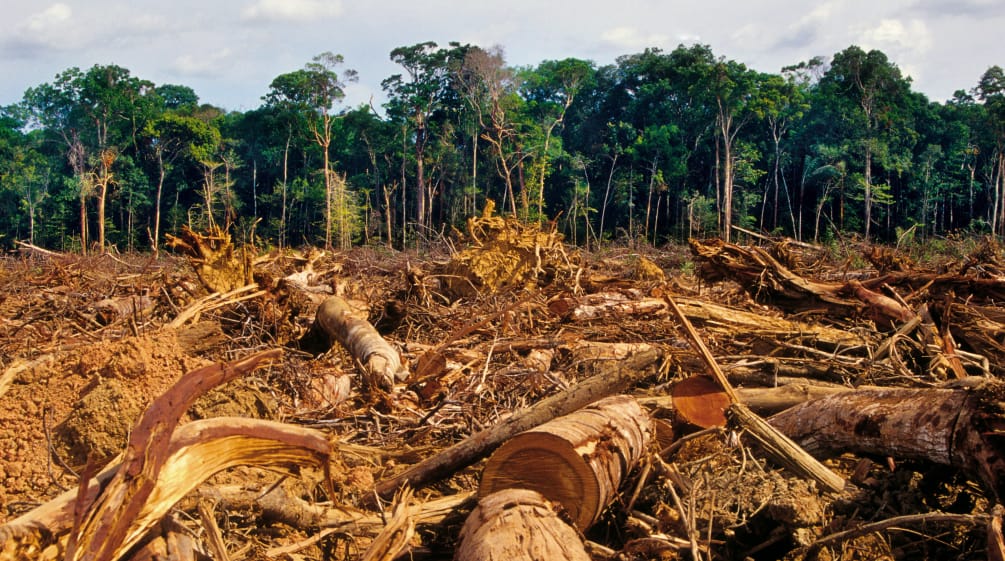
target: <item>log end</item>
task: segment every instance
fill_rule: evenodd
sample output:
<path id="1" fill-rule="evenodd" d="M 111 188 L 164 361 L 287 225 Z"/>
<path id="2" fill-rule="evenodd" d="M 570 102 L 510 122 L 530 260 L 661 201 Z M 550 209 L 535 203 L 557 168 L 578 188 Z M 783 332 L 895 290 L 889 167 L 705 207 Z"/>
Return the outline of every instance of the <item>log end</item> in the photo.
<path id="1" fill-rule="evenodd" d="M 537 491 L 522 489 L 506 489 L 483 497 L 469 516 L 460 533 L 459 544 L 454 557 L 456 561 L 494 560 L 525 561 L 546 559 L 560 561 L 588 561 L 592 558 L 587 554 L 583 543 L 577 532 L 559 517 L 557 508 Z"/>
<path id="2" fill-rule="evenodd" d="M 538 492 L 564 508 L 578 528 L 587 528 L 603 508 L 602 490 L 596 475 L 588 464 L 566 440 L 552 434 L 541 432 L 525 432 L 511 439 L 497 450 L 490 458 L 483 472 L 479 492 L 479 497 L 487 497 L 501 490 L 521 488 Z"/>

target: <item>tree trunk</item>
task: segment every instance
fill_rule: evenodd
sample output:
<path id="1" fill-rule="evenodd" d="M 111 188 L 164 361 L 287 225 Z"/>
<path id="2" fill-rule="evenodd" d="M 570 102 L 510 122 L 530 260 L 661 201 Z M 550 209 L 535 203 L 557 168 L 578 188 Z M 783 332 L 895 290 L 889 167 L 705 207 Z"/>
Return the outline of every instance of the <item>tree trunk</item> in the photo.
<path id="1" fill-rule="evenodd" d="M 627 475 L 641 460 L 652 439 L 650 421 L 635 399 L 625 394 L 606 398 L 571 414 L 556 419 L 515 436 L 500 447 L 489 459 L 483 472 L 479 492 L 480 496 L 485 497 L 503 489 L 514 488 L 531 489 L 564 506 L 578 529 L 584 530 L 596 522 L 611 501 Z"/>
<path id="2" fill-rule="evenodd" d="M 872 154 L 871 146 L 867 144 L 865 151 L 864 176 L 864 218 L 865 222 L 864 233 L 864 238 L 867 243 L 870 237 L 872 202 L 872 184 L 871 180 Z"/>
<path id="3" fill-rule="evenodd" d="M 999 397 L 1003 388 L 1000 383 L 991 382 L 974 389 L 895 388 L 860 390 L 838 394 L 802 404 L 771 417 L 769 422 L 814 455 L 832 455 L 847 451 L 906 459 L 924 460 L 939 464 L 957 467 L 977 476 L 994 496 L 1001 496 L 1003 475 L 1005 471 L 1005 451 L 999 435 L 1005 424 Z"/>
<path id="4" fill-rule="evenodd" d="M 399 353 L 385 340 L 367 320 L 356 316 L 345 300 L 338 296 L 331 296 L 323 302 L 317 311 L 314 325 L 324 331 L 331 339 L 340 342 L 362 366 L 367 383 L 386 389 L 391 389 L 395 383 L 404 380 L 408 375 L 407 365 L 402 364 Z"/>
<path id="5" fill-rule="evenodd" d="M 455 561 L 535 561 L 542 560 L 565 561 L 588 561 L 592 558 L 587 553 L 579 534 L 560 518 L 558 508 L 536 491 L 521 489 L 507 489 L 482 498 L 478 505 L 468 517 L 460 533 L 458 546 L 454 556 Z"/>

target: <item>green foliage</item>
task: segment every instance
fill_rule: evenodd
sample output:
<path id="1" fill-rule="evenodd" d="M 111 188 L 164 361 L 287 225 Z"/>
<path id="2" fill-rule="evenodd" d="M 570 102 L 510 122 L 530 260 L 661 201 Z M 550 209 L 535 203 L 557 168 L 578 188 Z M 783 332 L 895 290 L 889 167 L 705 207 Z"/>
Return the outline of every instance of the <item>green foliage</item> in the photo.
<path id="1" fill-rule="evenodd" d="M 381 81 L 388 98 L 381 115 L 370 107 L 340 108 L 347 85 L 357 77 L 338 54 L 323 52 L 299 69 L 277 75 L 262 98 L 262 106 L 246 112 L 229 112 L 201 103 L 195 91 L 183 84 L 153 84 L 114 64 L 66 69 L 47 83 L 28 88 L 20 104 L 0 110 L 0 245 L 24 238 L 59 249 L 80 248 L 97 229 L 99 210 L 104 211 L 107 241 L 119 247 L 145 249 L 151 237 L 187 224 L 232 223 L 241 236 L 267 244 L 327 244 L 340 247 L 377 238 L 397 245 L 423 238 L 415 233 L 460 224 L 491 198 L 500 202 L 500 210 L 530 221 L 554 220 L 573 243 L 588 244 L 625 235 L 650 241 L 728 234 L 730 224 L 808 239 L 835 240 L 854 233 L 915 246 L 954 231 L 1005 233 L 1005 71 L 995 65 L 945 103 L 929 102 L 882 52 L 851 46 L 828 58 L 819 57 L 765 75 L 699 44 L 625 54 L 607 66 L 571 57 L 518 68 L 506 65 L 503 49 L 425 42 L 396 48 L 389 55 L 401 71 Z M 101 172 L 114 179 L 102 209 L 90 188 Z M 109 170 L 100 170 L 100 155 L 117 154 Z"/>

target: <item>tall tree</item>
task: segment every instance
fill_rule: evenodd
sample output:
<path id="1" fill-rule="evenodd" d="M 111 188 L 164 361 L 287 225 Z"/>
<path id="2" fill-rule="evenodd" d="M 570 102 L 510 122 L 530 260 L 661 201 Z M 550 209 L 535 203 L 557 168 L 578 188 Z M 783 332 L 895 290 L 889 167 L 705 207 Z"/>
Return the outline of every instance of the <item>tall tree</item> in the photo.
<path id="1" fill-rule="evenodd" d="M 839 116 L 845 123 L 843 131 L 857 147 L 862 156 L 862 187 L 864 192 L 863 225 L 865 238 L 869 240 L 873 219 L 874 185 L 873 177 L 874 159 L 877 155 L 884 157 L 889 148 L 889 138 L 887 134 L 894 123 L 891 118 L 903 93 L 908 90 L 908 85 L 897 66 L 889 61 L 885 54 L 877 50 L 865 51 L 855 45 L 835 54 L 829 69 L 821 79 L 821 89 L 827 94 L 845 102 Z"/>
<path id="2" fill-rule="evenodd" d="M 340 78 L 335 69 L 345 62 L 342 56 L 326 51 L 316 56 L 300 70 L 280 75 L 272 81 L 266 101 L 273 104 L 290 104 L 301 108 L 308 116 L 307 124 L 309 131 L 322 153 L 322 172 L 325 189 L 325 248 L 332 247 L 333 220 L 335 216 L 333 205 L 337 196 L 335 189 L 344 187 L 344 183 L 339 181 L 331 165 L 330 156 L 333 120 L 337 117 L 333 112 L 334 107 L 345 97 L 344 87 L 358 78 L 355 70 L 346 70 Z M 339 223 L 339 229 L 347 226 Z"/>
<path id="3" fill-rule="evenodd" d="M 594 71 L 592 63 L 579 59 L 568 58 L 563 60 L 542 62 L 533 70 L 525 73 L 521 86 L 524 96 L 528 101 L 528 111 L 532 113 L 543 130 L 544 139 L 533 167 L 537 210 L 537 218 L 539 225 L 545 216 L 545 181 L 550 171 L 549 162 L 551 143 L 555 129 L 563 124 L 567 113 L 584 83 L 591 78 Z"/>
<path id="4" fill-rule="evenodd" d="M 427 150 L 430 144 L 431 120 L 435 112 L 442 106 L 444 95 L 450 84 L 450 58 L 463 57 L 464 48 L 457 46 L 451 49 L 440 49 L 435 42 L 429 41 L 409 46 L 398 47 L 391 51 L 390 59 L 404 68 L 406 76 L 395 74 L 384 80 L 381 85 L 390 97 L 386 106 L 391 114 L 406 119 L 414 133 L 413 144 L 416 170 L 413 197 L 415 204 L 414 218 L 420 228 L 430 226 L 431 196 L 426 168 Z"/>

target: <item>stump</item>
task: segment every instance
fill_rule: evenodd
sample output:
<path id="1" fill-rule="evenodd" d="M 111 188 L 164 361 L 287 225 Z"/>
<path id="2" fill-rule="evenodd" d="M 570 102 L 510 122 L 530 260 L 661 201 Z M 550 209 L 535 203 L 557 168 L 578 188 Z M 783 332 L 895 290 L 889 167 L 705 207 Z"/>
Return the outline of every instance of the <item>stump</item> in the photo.
<path id="1" fill-rule="evenodd" d="M 576 527 L 582 530 L 596 522 L 605 508 L 613 499 L 618 488 L 629 471 L 641 460 L 651 441 L 652 433 L 649 419 L 635 399 L 629 396 L 621 395 L 606 398 L 566 416 L 558 418 L 515 436 L 500 447 L 490 458 L 483 472 L 479 493 L 482 498 L 506 488 L 522 488 L 535 490 L 565 508 Z"/>

